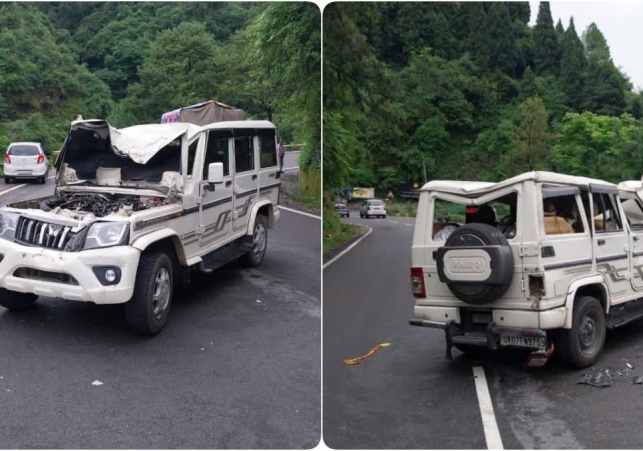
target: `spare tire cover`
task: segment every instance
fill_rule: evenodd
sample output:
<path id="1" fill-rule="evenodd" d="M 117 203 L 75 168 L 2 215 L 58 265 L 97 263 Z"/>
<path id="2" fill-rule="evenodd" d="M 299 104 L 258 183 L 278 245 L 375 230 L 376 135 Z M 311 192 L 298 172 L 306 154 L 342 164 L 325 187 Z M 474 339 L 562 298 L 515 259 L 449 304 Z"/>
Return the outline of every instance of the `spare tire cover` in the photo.
<path id="1" fill-rule="evenodd" d="M 438 249 L 437 258 L 438 274 L 441 281 L 447 284 L 452 293 L 458 298 L 470 304 L 479 305 L 491 302 L 502 296 L 508 289 L 513 278 L 514 268 L 514 259 L 510 245 L 502 233 L 496 228 L 486 224 L 476 223 L 469 223 L 452 232 L 444 246 Z"/>

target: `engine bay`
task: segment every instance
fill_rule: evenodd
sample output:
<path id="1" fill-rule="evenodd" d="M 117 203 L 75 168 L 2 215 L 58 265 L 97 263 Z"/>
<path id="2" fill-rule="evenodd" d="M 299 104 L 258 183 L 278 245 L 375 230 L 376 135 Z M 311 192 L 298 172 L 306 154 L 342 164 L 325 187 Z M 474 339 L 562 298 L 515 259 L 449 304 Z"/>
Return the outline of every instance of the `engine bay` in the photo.
<path id="1" fill-rule="evenodd" d="M 102 193 L 76 192 L 62 192 L 55 196 L 44 199 L 39 199 L 14 203 L 8 206 L 13 208 L 26 209 L 37 209 L 78 220 L 93 218 L 101 218 L 111 215 L 115 215 L 127 217 L 136 212 L 166 205 L 170 203 L 168 199 L 160 197 Z"/>

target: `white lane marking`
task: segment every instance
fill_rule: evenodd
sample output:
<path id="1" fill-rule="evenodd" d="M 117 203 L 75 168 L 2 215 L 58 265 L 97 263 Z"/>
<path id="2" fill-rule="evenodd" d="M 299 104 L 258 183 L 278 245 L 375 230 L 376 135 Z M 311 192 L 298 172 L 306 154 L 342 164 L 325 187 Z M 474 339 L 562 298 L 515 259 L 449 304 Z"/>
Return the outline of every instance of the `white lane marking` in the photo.
<path id="1" fill-rule="evenodd" d="M 405 225 L 406 226 L 413 227 L 413 224 L 410 224 L 393 220 L 387 219 L 387 221 L 397 224 Z"/>
<path id="2" fill-rule="evenodd" d="M 367 228 L 368 230 L 365 234 L 352 244 L 346 249 L 333 258 L 325 264 L 324 264 L 322 269 L 326 268 L 338 260 L 352 249 L 369 235 L 373 230 L 372 228 L 362 224 L 358 224 L 360 225 Z"/>
<path id="3" fill-rule="evenodd" d="M 502 441 L 497 424 L 489 391 L 485 375 L 484 368 L 479 366 L 473 366 L 473 371 L 474 379 L 479 405 L 487 447 L 489 450 L 504 450 Z"/>
<path id="4" fill-rule="evenodd" d="M 322 219 L 321 216 L 317 216 L 309 213 L 304 212 L 294 209 L 289 208 L 279 205 L 279 209 L 281 210 L 281 209 L 292 212 L 307 216 L 317 219 Z"/>
<path id="5" fill-rule="evenodd" d="M 19 185 L 18 185 L 8 189 L 1 192 L 0 191 L 0 196 L 7 193 L 22 187 L 27 185 L 25 184 L 21 184 Z"/>
<path id="6" fill-rule="evenodd" d="M 22 187 L 27 186 L 27 184 L 20 184 L 3 191 L 0 191 L 0 196 L 1 196 L 7 193 Z M 51 179 L 55 177 L 56 176 L 50 176 L 46 178 L 49 179 Z"/>

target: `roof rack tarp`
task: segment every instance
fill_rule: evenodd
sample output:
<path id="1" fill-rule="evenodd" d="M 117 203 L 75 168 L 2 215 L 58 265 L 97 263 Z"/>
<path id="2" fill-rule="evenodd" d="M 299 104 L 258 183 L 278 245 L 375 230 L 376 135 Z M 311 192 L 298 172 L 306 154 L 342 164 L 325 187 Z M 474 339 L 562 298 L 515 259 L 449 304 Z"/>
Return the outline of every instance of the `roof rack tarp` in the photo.
<path id="1" fill-rule="evenodd" d="M 161 123 L 172 123 L 176 122 L 189 123 L 202 126 L 218 122 L 245 120 L 245 112 L 240 109 L 234 108 L 214 100 L 209 100 L 204 102 L 186 107 L 180 108 L 163 114 L 161 118 Z"/>

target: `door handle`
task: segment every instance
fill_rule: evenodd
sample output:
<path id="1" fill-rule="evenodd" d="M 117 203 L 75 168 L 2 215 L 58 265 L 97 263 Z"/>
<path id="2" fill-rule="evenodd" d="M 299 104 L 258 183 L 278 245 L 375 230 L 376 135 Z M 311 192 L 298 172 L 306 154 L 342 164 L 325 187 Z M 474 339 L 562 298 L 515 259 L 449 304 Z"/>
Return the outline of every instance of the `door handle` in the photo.
<path id="1" fill-rule="evenodd" d="M 227 181 L 225 186 L 228 187 L 233 183 L 231 181 Z"/>
<path id="2" fill-rule="evenodd" d="M 256 174 L 252 176 L 252 180 L 256 180 L 257 179 L 257 175 Z"/>
<path id="3" fill-rule="evenodd" d="M 597 240 L 597 245 L 600 246 L 604 245 L 605 244 L 605 240 L 604 239 L 601 239 Z"/>
<path id="4" fill-rule="evenodd" d="M 640 239 L 636 236 L 633 236 L 633 241 L 636 242 Z"/>

